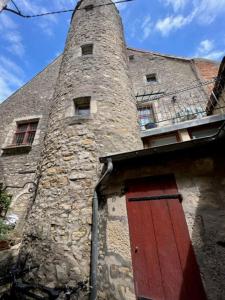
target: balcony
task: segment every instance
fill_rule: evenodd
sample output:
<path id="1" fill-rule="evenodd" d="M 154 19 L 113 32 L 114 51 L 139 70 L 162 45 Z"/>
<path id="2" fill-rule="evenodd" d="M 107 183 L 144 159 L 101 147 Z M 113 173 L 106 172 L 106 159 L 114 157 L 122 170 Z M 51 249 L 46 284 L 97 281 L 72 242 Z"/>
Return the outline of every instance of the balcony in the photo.
<path id="1" fill-rule="evenodd" d="M 185 86 L 175 91 L 159 92 L 146 93 L 136 96 L 140 127 L 142 132 L 148 131 L 163 127 L 172 127 L 184 122 L 196 120 L 198 124 L 198 120 L 206 118 L 211 115 L 218 115 L 225 111 L 225 99 L 223 98 L 218 100 L 215 96 L 212 100 L 213 94 L 212 90 L 216 79 L 210 80 L 212 81 L 199 82 L 185 87 Z M 212 93 L 210 98 L 210 93 Z"/>

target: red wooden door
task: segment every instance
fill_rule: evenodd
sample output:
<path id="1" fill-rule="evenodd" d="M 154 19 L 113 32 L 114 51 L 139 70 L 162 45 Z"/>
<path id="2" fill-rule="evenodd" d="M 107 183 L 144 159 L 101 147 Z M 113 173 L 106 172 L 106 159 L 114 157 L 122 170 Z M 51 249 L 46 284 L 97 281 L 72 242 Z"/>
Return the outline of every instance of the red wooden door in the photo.
<path id="1" fill-rule="evenodd" d="M 128 183 L 126 196 L 131 246 L 135 288 L 137 299 L 168 300 L 205 300 L 206 298 L 199 271 L 190 239 L 186 222 L 181 203 L 176 195 L 178 193 L 174 177 L 172 176 L 164 176 L 144 179 L 140 182 L 132 182 Z M 154 197 L 161 195 L 161 197 Z"/>

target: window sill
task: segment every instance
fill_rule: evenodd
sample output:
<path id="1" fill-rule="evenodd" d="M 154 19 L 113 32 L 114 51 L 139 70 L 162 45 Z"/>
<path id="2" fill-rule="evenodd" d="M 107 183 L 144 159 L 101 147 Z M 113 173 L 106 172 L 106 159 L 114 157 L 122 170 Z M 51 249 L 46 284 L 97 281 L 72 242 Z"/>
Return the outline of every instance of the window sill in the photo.
<path id="1" fill-rule="evenodd" d="M 91 120 L 92 120 L 92 117 L 90 116 L 71 116 L 73 117 L 69 117 L 68 120 L 68 125 L 82 124 Z"/>
<path id="2" fill-rule="evenodd" d="M 13 145 L 7 146 L 4 148 L 2 148 L 3 152 L 2 156 L 3 155 L 7 155 L 18 154 L 27 153 L 31 151 L 32 145 L 26 144 L 28 145 Z"/>

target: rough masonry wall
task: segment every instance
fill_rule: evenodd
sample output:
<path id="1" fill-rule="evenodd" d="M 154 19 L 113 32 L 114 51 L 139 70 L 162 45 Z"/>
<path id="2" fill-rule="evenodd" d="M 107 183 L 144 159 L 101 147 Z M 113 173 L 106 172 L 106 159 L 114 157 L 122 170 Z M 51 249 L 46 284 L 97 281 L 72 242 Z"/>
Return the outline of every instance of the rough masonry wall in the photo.
<path id="1" fill-rule="evenodd" d="M 218 98 L 218 102 L 213 111 L 213 114 L 225 114 L 225 86 L 222 90 L 222 91 Z"/>
<path id="2" fill-rule="evenodd" d="M 199 79 L 194 66 L 192 60 L 185 59 L 174 57 L 165 56 L 158 54 L 131 49 L 128 49 L 128 55 L 133 57 L 133 59 L 129 61 L 129 72 L 133 85 L 135 95 L 139 94 L 139 95 L 155 93 L 162 93 L 161 98 L 150 102 L 145 102 L 141 107 L 147 107 L 150 103 L 153 108 L 155 120 L 158 126 L 163 126 L 199 117 L 205 115 L 205 111 L 208 99 L 208 95 L 203 88 L 196 88 L 180 93 L 176 93 L 176 91 L 195 85 L 199 82 Z M 150 74 L 156 74 L 157 82 L 146 82 L 146 76 Z M 150 97 L 140 97 L 136 100 L 146 100 Z M 173 94 L 166 96 L 162 94 L 172 92 Z M 151 97 L 153 98 L 157 98 L 158 94 Z M 175 101 L 173 101 L 173 96 L 176 96 Z M 194 115 L 190 114 L 197 113 Z"/>
<path id="3" fill-rule="evenodd" d="M 186 59 L 181 59 L 174 57 L 164 56 L 159 54 L 131 49 L 128 48 L 128 54 L 129 56 L 133 55 L 135 57 L 131 60 L 129 60 L 129 66 L 130 74 L 134 88 L 135 94 L 141 94 L 144 92 L 160 91 L 162 92 L 174 90 L 179 89 L 181 86 L 190 84 L 197 79 L 192 69 L 190 64 L 190 60 Z M 157 78 L 157 83 L 147 83 L 144 76 L 155 73 Z"/>
<path id="4" fill-rule="evenodd" d="M 25 218 L 30 199 L 29 194 L 23 194 L 28 191 L 29 185 L 23 186 L 29 181 L 34 180 L 38 162 L 40 158 L 40 154 L 47 125 L 50 104 L 61 60 L 60 57 L 56 60 L 24 86 L 5 101 L 0 104 L 0 144 L 1 148 L 0 165 L 1 182 L 6 186 L 20 186 L 25 188 L 8 188 L 6 191 L 13 195 L 12 202 L 9 210 L 7 216 L 17 218 L 16 228 L 10 232 L 11 248 L 12 249 L 0 252 L 0 260 L 2 264 L 7 263 L 7 257 L 16 254 L 19 247 Z M 30 153 L 20 153 L 15 149 L 14 153 L 6 154 L 2 149 L 12 144 L 18 121 L 27 121 L 37 119 L 39 120 L 37 131 Z M 5 269 L 1 268 L 2 272 Z"/>
<path id="5" fill-rule="evenodd" d="M 30 264 L 37 263 L 40 267 L 36 272 L 30 275 L 30 279 L 51 286 L 67 284 L 74 286 L 77 280 L 89 279 L 92 212 L 92 199 L 95 186 L 99 178 L 99 167 L 98 156 L 111 152 L 128 151 L 142 147 L 137 124 L 137 113 L 128 72 L 126 51 L 121 22 L 118 12 L 114 5 L 101 6 L 89 11 L 82 9 L 87 4 L 106 4 L 108 0 L 92 1 L 84 0 L 73 16 L 54 96 L 54 103 L 50 115 L 50 120 L 42 157 L 41 170 L 42 175 L 40 182 L 36 199 L 27 224 L 22 253 L 31 255 Z M 90 96 L 90 116 L 83 117 L 77 116 L 74 107 L 74 101 L 78 97 L 85 97 Z M 93 54 L 81 56 L 81 45 L 93 43 L 94 49 Z"/>
<path id="6" fill-rule="evenodd" d="M 105 191 L 106 194 L 105 201 L 99 211 L 99 243 L 98 288 L 98 300 L 135 300 L 136 298 L 134 290 L 133 275 L 131 256 L 129 232 L 126 204 L 126 199 L 122 192 L 121 186 L 116 184 L 115 186 L 111 187 Z"/>
<path id="7" fill-rule="evenodd" d="M 220 63 L 212 61 L 211 61 L 204 59 L 194 59 L 194 63 L 196 67 L 196 71 L 197 75 L 201 81 L 209 81 L 216 77 L 217 77 Z M 207 90 L 210 96 L 214 86 L 214 82 L 207 87 Z"/>
<path id="8" fill-rule="evenodd" d="M 224 57 L 221 63 L 219 71 L 217 77 L 216 83 L 211 96 L 209 104 L 208 103 L 209 111 L 213 114 L 224 114 L 225 112 L 225 57 Z"/>
<path id="9" fill-rule="evenodd" d="M 224 177 L 225 175 L 223 154 L 214 152 L 211 156 L 203 156 L 200 158 L 183 158 L 170 161 L 164 160 L 164 163 L 154 164 L 132 164 L 118 171 L 117 167 L 114 175 L 108 184 L 108 188 L 104 190 L 105 197 L 105 201 L 102 205 L 100 228 L 101 236 L 100 234 L 101 245 L 99 255 L 99 277 L 100 299 L 121 299 L 119 300 L 135 299 L 133 286 L 131 257 L 130 250 L 128 221 L 126 207 L 126 202 L 124 192 L 124 181 L 129 179 L 170 174 L 174 174 L 177 182 L 178 192 L 182 194 L 183 199 L 182 203 L 190 235 L 192 241 L 199 266 L 204 286 L 209 300 L 224 299 L 225 263 L 224 250 L 225 232 L 224 228 L 225 206 L 224 194 L 225 184 Z"/>

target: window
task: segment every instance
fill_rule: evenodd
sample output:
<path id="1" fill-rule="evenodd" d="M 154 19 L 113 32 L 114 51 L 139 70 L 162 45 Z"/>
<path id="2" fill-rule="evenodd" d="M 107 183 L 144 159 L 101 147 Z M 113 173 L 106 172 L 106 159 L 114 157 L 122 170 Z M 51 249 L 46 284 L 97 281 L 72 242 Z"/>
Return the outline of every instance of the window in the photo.
<path id="1" fill-rule="evenodd" d="M 134 55 L 130 55 L 129 57 L 129 61 L 133 61 L 134 59 Z"/>
<path id="2" fill-rule="evenodd" d="M 151 105 L 150 105 L 146 107 L 140 107 L 138 108 L 139 122 L 140 125 L 142 130 L 154 128 L 156 127 L 154 114 L 153 109 Z"/>
<path id="3" fill-rule="evenodd" d="M 91 5 L 87 5 L 83 8 L 87 11 L 89 11 L 93 10 L 94 6 L 93 4 L 89 4 Z"/>
<path id="4" fill-rule="evenodd" d="M 155 147 L 159 147 L 160 146 L 172 144 L 176 143 L 180 141 L 179 138 L 178 134 L 175 131 L 174 133 L 161 135 L 148 138 L 144 140 L 144 144 L 145 148 Z"/>
<path id="5" fill-rule="evenodd" d="M 90 55 L 93 54 L 93 44 L 89 44 L 81 46 L 82 52 L 82 56 L 86 55 Z"/>
<path id="6" fill-rule="evenodd" d="M 156 83 L 157 81 L 156 74 L 154 73 L 155 74 L 150 74 L 146 75 L 146 81 L 149 83 Z"/>
<path id="7" fill-rule="evenodd" d="M 14 136 L 13 143 L 13 145 L 30 145 L 33 143 L 37 128 L 38 122 L 31 122 L 27 123 L 18 123 L 16 132 Z"/>
<path id="8" fill-rule="evenodd" d="M 188 131 L 192 139 L 196 139 L 214 135 L 218 132 L 221 125 L 221 123 L 215 123 L 217 124 L 212 124 L 204 126 L 202 126 L 191 128 Z"/>
<path id="9" fill-rule="evenodd" d="M 80 97 L 82 98 L 78 98 L 74 100 L 75 108 L 75 115 L 78 116 L 82 117 L 86 117 L 90 116 L 90 99 L 92 98 L 88 97 Z"/>

